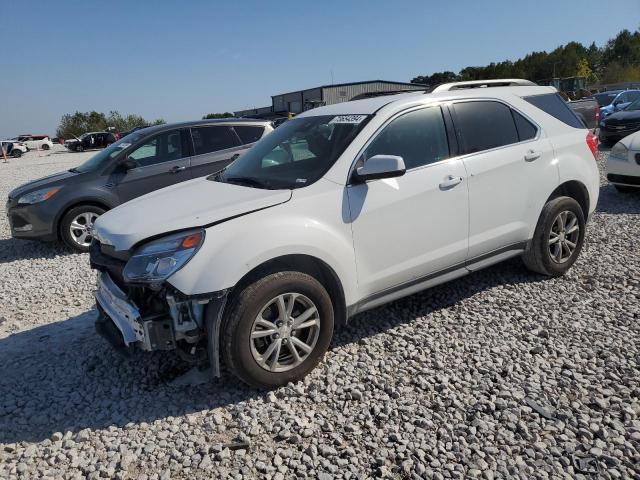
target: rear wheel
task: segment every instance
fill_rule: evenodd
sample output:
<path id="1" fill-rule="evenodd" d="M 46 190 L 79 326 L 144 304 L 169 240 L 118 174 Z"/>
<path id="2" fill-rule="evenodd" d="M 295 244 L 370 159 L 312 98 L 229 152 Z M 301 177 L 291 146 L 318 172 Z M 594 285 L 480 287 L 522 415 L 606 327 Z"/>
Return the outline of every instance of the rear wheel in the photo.
<path id="1" fill-rule="evenodd" d="M 96 219 L 106 211 L 103 208 L 92 205 L 82 205 L 73 208 L 65 214 L 60 223 L 60 235 L 65 244 L 76 251 L 87 252 L 91 243 L 92 238 L 92 234 L 91 230 Z"/>
<path id="2" fill-rule="evenodd" d="M 302 378 L 318 364 L 329 347 L 333 332 L 334 322 L 333 307 L 327 291 L 314 277 L 298 272 L 280 272 L 263 277 L 245 288 L 235 297 L 226 316 L 221 333 L 221 346 L 226 365 L 245 383 L 258 388 L 273 388 Z"/>
<path id="3" fill-rule="evenodd" d="M 45 145 L 44 143 L 41 147 L 42 150 L 48 150 L 50 149 L 49 145 L 45 143 Z"/>
<path id="4" fill-rule="evenodd" d="M 569 197 L 559 197 L 547 202 L 539 218 L 533 238 L 523 256 L 523 260 L 527 268 L 535 272 L 550 276 L 560 276 L 567 272 L 576 260 L 581 250 L 584 241 L 585 227 L 584 213 L 577 201 Z"/>

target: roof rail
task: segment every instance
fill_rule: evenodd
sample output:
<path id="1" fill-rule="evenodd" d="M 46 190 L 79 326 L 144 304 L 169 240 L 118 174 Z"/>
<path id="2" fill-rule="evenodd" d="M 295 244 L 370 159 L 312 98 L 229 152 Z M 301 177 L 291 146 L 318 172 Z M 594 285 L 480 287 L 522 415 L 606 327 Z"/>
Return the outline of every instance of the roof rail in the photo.
<path id="1" fill-rule="evenodd" d="M 500 87 L 507 86 L 537 86 L 537 84 L 531 81 L 523 79 L 495 79 L 491 80 L 481 80 L 471 81 L 455 82 L 442 84 L 433 89 L 430 93 L 449 91 L 462 89 L 475 88 Z"/>

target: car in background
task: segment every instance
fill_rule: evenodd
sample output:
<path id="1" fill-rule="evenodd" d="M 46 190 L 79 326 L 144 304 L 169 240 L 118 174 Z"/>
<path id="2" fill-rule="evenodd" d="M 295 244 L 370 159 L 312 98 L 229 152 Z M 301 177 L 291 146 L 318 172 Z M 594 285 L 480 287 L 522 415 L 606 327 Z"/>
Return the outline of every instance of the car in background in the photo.
<path id="1" fill-rule="evenodd" d="M 11 139 L 15 141 L 22 143 L 26 146 L 28 150 L 35 150 L 39 149 L 44 150 L 48 150 L 52 148 L 53 144 L 50 139 L 48 135 L 44 135 L 23 134 Z"/>
<path id="2" fill-rule="evenodd" d="M 600 105 L 600 119 L 602 120 L 613 113 L 624 110 L 629 105 L 636 100 L 640 99 L 640 90 L 627 90 L 618 92 L 614 95 L 608 94 L 610 92 L 606 92 L 594 95 L 594 97 L 600 96 L 602 102 L 610 101 L 611 102 L 605 105 Z"/>
<path id="3" fill-rule="evenodd" d="M 11 140 L 7 140 L 3 141 L 0 141 L 0 146 L 7 156 L 12 156 L 10 157 L 18 158 L 22 156 L 22 154 L 27 153 L 28 149 L 25 144 L 17 141 Z"/>
<path id="4" fill-rule="evenodd" d="M 81 152 L 85 150 L 104 148 L 116 142 L 117 138 L 115 134 L 110 132 L 89 132 L 80 136 L 79 138 L 66 140 L 64 145 L 69 151 Z"/>
<path id="5" fill-rule="evenodd" d="M 613 146 L 608 157 L 606 165 L 606 174 L 608 181 L 614 185 L 617 190 L 624 193 L 635 192 L 640 192 L 640 131 L 623 138 Z"/>
<path id="6" fill-rule="evenodd" d="M 605 118 L 600 120 L 599 137 L 600 142 L 605 146 L 609 147 L 626 136 L 636 132 L 640 129 L 640 98 L 627 106 L 624 110 L 611 114 Z"/>
<path id="7" fill-rule="evenodd" d="M 138 126 L 124 132 L 121 132 L 118 134 L 119 138 L 122 138 L 132 133 L 142 129 L 150 127 L 148 126 L 150 125 L 146 125 L 142 126 Z"/>
<path id="8" fill-rule="evenodd" d="M 155 126 L 137 131 L 113 143 L 77 167 L 21 186 L 9 193 L 7 209 L 12 237 L 51 240 L 61 239 L 70 247 L 79 251 L 87 251 L 91 242 L 91 229 L 94 222 L 102 213 L 123 203 L 158 189 L 220 171 L 248 149 L 258 140 L 274 130 L 269 121 L 225 119 L 210 120 Z"/>
<path id="9" fill-rule="evenodd" d="M 598 103 L 594 97 L 589 97 L 578 100 L 568 101 L 567 104 L 583 122 L 588 129 L 594 129 L 597 127 L 599 118 L 599 107 Z"/>

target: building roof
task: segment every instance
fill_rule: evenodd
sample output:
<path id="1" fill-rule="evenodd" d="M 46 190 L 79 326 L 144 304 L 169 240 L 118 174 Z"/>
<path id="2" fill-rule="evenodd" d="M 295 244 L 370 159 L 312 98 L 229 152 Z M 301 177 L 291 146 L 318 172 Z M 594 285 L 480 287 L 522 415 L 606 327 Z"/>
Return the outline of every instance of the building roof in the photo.
<path id="1" fill-rule="evenodd" d="M 377 83 L 382 83 L 394 85 L 398 85 L 409 86 L 419 88 L 427 88 L 427 85 L 412 83 L 400 82 L 384 80 L 370 80 L 368 81 L 364 81 L 354 82 L 335 84 L 327 84 L 319 86 L 304 89 L 300 89 L 287 92 L 271 96 L 272 98 L 275 97 L 309 90 L 329 88 L 343 87 L 357 85 Z"/>

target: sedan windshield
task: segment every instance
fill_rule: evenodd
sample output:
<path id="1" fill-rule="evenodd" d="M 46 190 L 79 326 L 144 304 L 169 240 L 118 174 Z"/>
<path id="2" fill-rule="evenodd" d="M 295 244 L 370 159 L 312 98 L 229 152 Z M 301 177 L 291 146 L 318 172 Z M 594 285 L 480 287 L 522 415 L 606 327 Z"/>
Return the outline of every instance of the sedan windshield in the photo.
<path id="1" fill-rule="evenodd" d="M 247 152 L 221 172 L 208 178 L 211 180 L 237 184 L 256 188 L 273 189 L 293 189 L 307 186 L 315 182 L 325 174 L 368 121 L 369 115 L 329 115 L 297 118 L 287 122 L 259 141 Z"/>
<path id="2" fill-rule="evenodd" d="M 142 134 L 135 132 L 127 136 L 110 145 L 77 167 L 71 170 L 78 173 L 83 173 L 96 170 L 105 167 L 117 156 L 123 151 L 139 140 L 142 136 Z"/>

